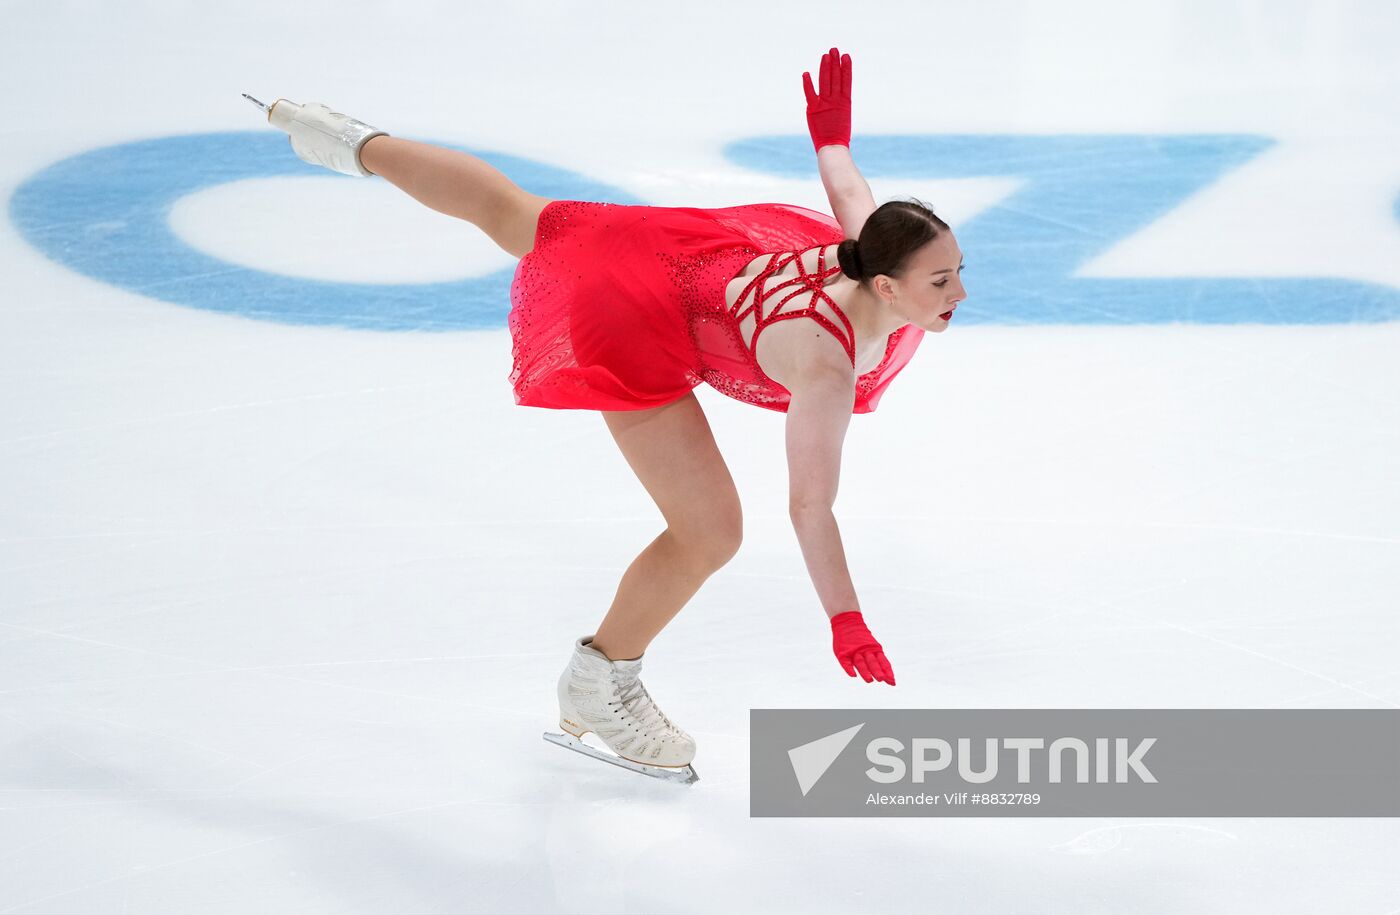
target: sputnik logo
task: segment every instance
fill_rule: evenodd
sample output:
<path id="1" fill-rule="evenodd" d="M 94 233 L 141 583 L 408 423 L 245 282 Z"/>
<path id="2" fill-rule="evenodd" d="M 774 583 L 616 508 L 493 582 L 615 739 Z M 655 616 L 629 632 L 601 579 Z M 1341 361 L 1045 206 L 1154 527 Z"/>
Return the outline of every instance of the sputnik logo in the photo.
<path id="1" fill-rule="evenodd" d="M 802 794 L 804 798 L 864 725 L 857 725 L 788 750 L 789 759 Z"/>

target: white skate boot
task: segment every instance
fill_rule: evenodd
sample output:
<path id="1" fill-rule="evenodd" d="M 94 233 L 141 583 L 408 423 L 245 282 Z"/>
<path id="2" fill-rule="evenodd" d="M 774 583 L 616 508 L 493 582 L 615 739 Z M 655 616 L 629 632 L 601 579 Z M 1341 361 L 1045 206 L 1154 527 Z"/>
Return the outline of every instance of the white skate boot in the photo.
<path id="1" fill-rule="evenodd" d="M 300 105 L 281 98 L 269 107 L 244 94 L 252 102 L 267 112 L 269 122 L 289 134 L 292 148 L 298 157 L 309 164 L 318 165 L 352 176 L 369 176 L 373 174 L 360 164 L 359 151 L 368 140 L 388 133 L 332 110 L 320 102 Z"/>
<path id="2" fill-rule="evenodd" d="M 649 696 L 639 677 L 643 658 L 615 661 L 590 646 L 592 635 L 577 639 L 574 654 L 558 682 L 561 733 L 544 733 L 545 740 L 652 777 L 689 784 L 699 779 L 691 765 L 696 749 L 694 738 L 673 724 Z M 591 730 L 617 755 L 609 754 L 583 743 L 580 738 Z"/>

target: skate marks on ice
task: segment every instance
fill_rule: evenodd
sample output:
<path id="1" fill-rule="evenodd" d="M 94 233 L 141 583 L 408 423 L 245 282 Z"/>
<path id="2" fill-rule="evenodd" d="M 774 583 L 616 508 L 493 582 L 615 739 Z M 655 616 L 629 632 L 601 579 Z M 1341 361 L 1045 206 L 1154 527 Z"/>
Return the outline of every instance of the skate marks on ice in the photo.
<path id="1" fill-rule="evenodd" d="M 1126 830 L 1163 830 L 1163 834 L 1175 839 L 1187 840 L 1194 838 L 1203 841 L 1238 841 L 1239 837 L 1232 832 L 1196 824 L 1147 822 L 1118 824 L 1087 830 L 1068 840 L 1049 847 L 1051 851 L 1069 855 L 1100 855 L 1114 850 L 1124 845 Z"/>

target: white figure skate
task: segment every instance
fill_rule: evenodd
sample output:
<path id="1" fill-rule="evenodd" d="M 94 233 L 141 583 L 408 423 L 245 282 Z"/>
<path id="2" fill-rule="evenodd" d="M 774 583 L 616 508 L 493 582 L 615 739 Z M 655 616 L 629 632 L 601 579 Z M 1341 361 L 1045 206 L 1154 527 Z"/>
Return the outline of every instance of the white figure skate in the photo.
<path id="1" fill-rule="evenodd" d="M 654 778 L 688 784 L 699 780 L 691 764 L 696 749 L 693 738 L 671 722 L 649 696 L 639 677 L 643 658 L 615 661 L 590 646 L 592 635 L 577 639 L 574 654 L 558 682 L 561 733 L 545 732 L 544 740 Z M 591 730 L 615 753 L 610 754 L 583 743 L 580 738 Z"/>
<path id="2" fill-rule="evenodd" d="M 267 113 L 269 122 L 289 134 L 292 148 L 298 157 L 309 164 L 319 165 L 347 175 L 367 177 L 373 175 L 360 162 L 359 151 L 368 140 L 387 133 L 353 118 L 331 111 L 326 105 L 319 103 L 300 105 L 281 98 L 269 107 L 244 92 L 243 96 Z"/>

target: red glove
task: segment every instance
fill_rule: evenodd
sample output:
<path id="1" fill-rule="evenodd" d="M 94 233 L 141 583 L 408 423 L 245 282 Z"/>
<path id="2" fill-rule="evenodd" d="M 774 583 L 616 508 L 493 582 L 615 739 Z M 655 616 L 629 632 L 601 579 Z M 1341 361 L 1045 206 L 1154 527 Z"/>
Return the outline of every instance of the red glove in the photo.
<path id="1" fill-rule="evenodd" d="M 851 132 L 851 96 L 852 68 L 850 55 L 841 55 L 834 46 L 822 59 L 819 72 L 820 96 L 814 91 L 810 73 L 804 71 L 803 80 L 807 103 L 806 115 L 812 140 L 817 151 L 824 145 L 840 145 L 849 147 Z"/>
<path id="2" fill-rule="evenodd" d="M 847 674 L 854 677 L 858 671 L 867 684 L 876 678 L 895 686 L 894 676 L 881 646 L 866 627 L 860 611 L 848 611 L 833 616 L 830 621 L 833 633 L 833 649 L 836 657 Z"/>

